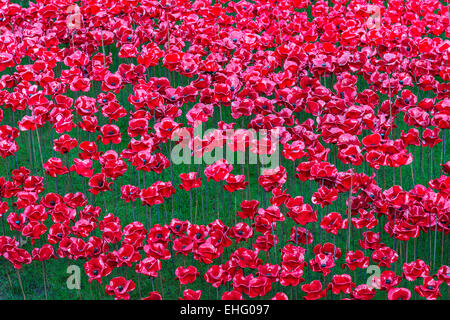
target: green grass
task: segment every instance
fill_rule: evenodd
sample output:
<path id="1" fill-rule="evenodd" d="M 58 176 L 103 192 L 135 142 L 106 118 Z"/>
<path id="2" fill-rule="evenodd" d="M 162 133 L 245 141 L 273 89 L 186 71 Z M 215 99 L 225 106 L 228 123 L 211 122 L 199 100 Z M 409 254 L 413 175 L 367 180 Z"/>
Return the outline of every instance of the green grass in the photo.
<path id="1" fill-rule="evenodd" d="M 206 182 L 203 172 L 205 164 L 195 165 L 177 165 L 167 169 L 160 175 L 154 173 L 138 174 L 130 164 L 124 176 L 120 177 L 110 192 L 97 196 L 87 195 L 88 203 L 102 207 L 102 217 L 110 212 L 120 217 L 123 226 L 133 221 L 133 215 L 147 227 L 155 223 L 169 223 L 173 216 L 181 220 L 190 219 L 193 214 L 197 224 L 208 224 L 218 217 L 229 226 L 242 219 L 235 217 L 235 199 L 239 210 L 239 203 L 244 199 L 259 199 L 263 207 L 268 205 L 268 197 L 257 183 L 259 165 L 241 166 L 235 164 L 233 174 L 244 172 L 249 182 L 248 190 L 230 194 L 222 189 L 222 183 Z M 111 299 L 104 294 L 104 288 L 111 278 L 120 275 L 138 282 L 136 272 L 127 268 L 120 268 L 104 279 L 100 288 L 96 283 L 89 284 L 83 270 L 84 261 L 72 261 L 65 258 L 46 262 L 48 281 L 48 298 L 54 299 Z M 375 172 L 377 184 L 385 190 L 401 182 L 403 189 L 409 190 L 417 183 L 427 186 L 428 181 L 441 175 L 441 164 L 449 160 L 443 152 L 442 143 L 429 152 L 430 148 L 408 147 L 414 156 L 412 167 L 371 169 L 365 164 L 354 169 L 370 175 Z M 177 266 L 195 265 L 203 276 L 209 266 L 197 262 L 191 257 L 178 256 L 162 263 L 161 276 L 155 280 L 141 276 L 139 280 L 143 297 L 153 290 L 163 291 L 166 299 L 176 299 L 182 295 L 181 291 L 187 288 L 203 290 L 202 298 L 216 299 L 224 292 L 232 289 L 229 283 L 216 290 L 206 283 L 202 276 L 190 285 L 181 287 L 175 279 L 174 271 Z M 165 204 L 152 207 L 151 212 L 139 205 L 140 201 L 128 204 L 118 198 L 119 187 L 124 184 L 132 184 L 147 187 L 157 180 L 172 182 L 177 191 L 173 202 L 170 198 Z M 22 132 L 18 141 L 20 149 L 16 156 L 0 161 L 0 176 L 9 177 L 12 169 L 22 166 L 33 169 L 33 174 L 42 175 L 39 149 L 37 145 L 37 132 Z M 365 283 L 370 275 L 360 270 L 353 272 L 339 267 L 344 263 L 347 234 L 344 229 L 334 238 L 321 230 L 318 222 L 307 226 L 314 236 L 314 244 L 325 241 L 334 242 L 344 251 L 344 256 L 336 262 L 336 266 L 325 279 L 319 274 L 313 273 L 306 267 L 304 276 L 307 282 L 316 279 L 324 280 L 325 284 L 329 282 L 333 274 L 349 273 L 357 285 Z M 440 265 L 448 264 L 449 254 L 439 232 L 435 241 L 435 231 L 428 234 L 421 233 L 416 242 L 416 251 L 410 241 L 407 254 L 410 262 L 415 256 L 433 264 L 431 274 L 435 273 Z M 44 299 L 42 265 L 37 261 L 19 270 L 27 299 Z M 23 299 L 16 274 L 11 265 L 4 259 L 0 259 L 0 299 Z M 47 192 L 67 193 L 85 190 L 86 179 L 71 172 L 70 176 L 61 176 L 56 179 L 45 177 L 44 184 Z M 288 180 L 285 187 L 292 196 L 302 195 L 306 203 L 311 204 L 311 195 L 318 188 L 315 182 L 302 183 L 293 179 L 296 167 L 300 161 L 292 162 L 282 159 L 281 164 L 288 170 Z M 193 206 L 191 211 L 189 195 L 178 188 L 180 172 L 198 171 L 203 183 L 202 188 L 191 191 Z M 61 156 L 52 150 L 52 142 L 58 135 L 47 124 L 38 130 L 41 143 L 43 160 Z M 388 238 L 383 230 L 386 218 L 381 216 L 379 225 L 372 231 L 382 231 L 382 242 L 399 250 L 400 258 L 393 268 L 400 276 L 402 264 L 406 261 L 405 243 Z M 175 73 L 170 73 L 160 65 L 149 70 L 149 76 L 167 77 L 173 87 L 185 86 L 192 80 Z M 71 264 L 81 267 L 82 282 L 80 291 L 67 289 L 66 282 L 69 276 L 67 269 Z M 321 210 L 313 204 L 313 209 L 319 211 L 319 219 L 329 212 L 336 211 L 345 214 L 347 194 L 340 194 L 339 198 L 333 205 Z M 286 292 L 291 299 L 303 297 L 300 286 L 284 288 L 277 282 L 265 298 L 270 298 L 280 291 Z M 126 133 L 128 116 L 117 121 L 123 133 L 122 143 L 112 146 L 115 151 L 125 149 L 130 139 Z M 289 238 L 289 230 L 295 224 L 288 218 L 276 231 L 281 245 Z M 120 63 L 136 63 L 134 59 L 121 59 L 117 57 L 118 51 L 115 47 L 109 46 L 104 49 L 113 56 L 113 66 L 109 69 L 114 72 Z M 121 104 L 128 112 L 133 111 L 133 106 L 126 100 L 133 88 L 128 84 L 117 96 Z M 322 143 L 330 149 L 329 162 L 334 163 L 340 172 L 350 168 L 336 160 L 336 147 Z M 88 140 L 95 141 L 96 136 L 74 129 L 68 134 L 80 141 Z M 408 131 L 401 112 L 396 121 L 398 128 L 392 133 L 392 138 L 400 138 L 400 130 Z M 234 245 L 225 249 L 224 253 L 214 264 L 224 263 L 238 246 Z M 363 230 L 352 229 L 352 250 L 361 249 L 357 243 Z M 420 280 L 410 283 L 404 280 L 399 286 L 410 288 L 414 299 L 422 299 L 414 291 L 414 285 L 422 284 Z M 219 118 L 217 110 L 212 118 L 206 123 L 204 128 L 214 128 Z M 99 83 L 95 83 L 86 96 L 96 97 L 100 91 Z M 234 122 L 227 107 L 223 107 L 222 119 L 227 122 Z M 13 113 L 7 108 L 3 124 L 13 124 Z M 421 98 L 434 96 L 429 92 L 419 92 L 417 88 L 409 88 Z M 183 105 L 183 116 L 176 121 L 186 123 L 184 115 L 194 104 Z M 302 122 L 313 116 L 303 112 L 294 115 Z M 274 261 L 274 249 L 269 257 L 261 253 L 260 257 L 264 262 Z M 358 93 L 369 87 L 365 81 L 358 81 Z M 68 91 L 66 95 L 75 99 L 85 93 Z M 69 164 L 78 155 L 77 147 L 68 156 Z M 15 112 L 15 122 L 31 111 Z M 449 299 L 448 289 L 441 285 L 442 298 Z M 436 261 L 433 265 L 434 248 L 430 248 L 430 243 L 437 246 Z M 112 148 L 98 142 L 99 150 L 104 151 Z M 331 80 L 321 79 L 323 84 L 332 89 Z M 306 258 L 307 262 L 313 257 L 310 244 Z M 386 298 L 386 292 L 378 292 L 375 299 Z M 254 240 L 238 245 L 251 248 Z M 30 252 L 33 247 L 29 241 L 23 247 Z M 139 298 L 138 289 L 130 294 L 133 299 Z M 162 149 L 163 153 L 170 159 L 170 150 Z M 107 121 L 99 114 L 100 126 Z M 98 229 L 91 235 L 102 236 Z M 336 299 L 330 292 L 326 299 Z M 95 163 L 96 173 L 100 170 L 99 164 Z M 371 133 L 365 130 L 360 138 Z M 14 236 L 18 234 L 7 231 L 7 235 Z M 7 199 L 8 204 L 12 207 L 12 199 Z M 40 239 L 35 245 L 46 243 Z M 380 94 L 381 101 L 388 98 Z M 242 127 L 240 118 L 236 126 Z M 11 68 L 3 73 L 12 73 Z M 62 70 L 59 64 L 57 74 Z M 13 285 L 11 290 L 8 277 Z M 33 63 L 24 60 L 23 64 Z M 414 172 L 414 184 L 411 173 Z"/>

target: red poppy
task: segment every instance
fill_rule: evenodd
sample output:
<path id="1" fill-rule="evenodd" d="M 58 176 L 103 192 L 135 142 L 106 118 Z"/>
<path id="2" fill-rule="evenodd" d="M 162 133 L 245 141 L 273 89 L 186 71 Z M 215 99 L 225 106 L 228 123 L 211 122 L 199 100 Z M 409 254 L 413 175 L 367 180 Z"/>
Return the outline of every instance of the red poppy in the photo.
<path id="1" fill-rule="evenodd" d="M 190 224 L 188 220 L 182 221 L 175 218 L 173 218 L 169 226 L 171 232 L 176 235 L 179 236 L 183 235 L 187 230 Z"/>
<path id="2" fill-rule="evenodd" d="M 69 173 L 69 171 L 65 165 L 64 167 L 62 160 L 58 158 L 53 157 L 48 160 L 43 166 L 47 174 L 52 177 L 55 178 L 59 175 L 63 175 Z"/>
<path id="3" fill-rule="evenodd" d="M 57 259 L 56 254 L 55 256 L 54 250 L 52 246 L 48 244 L 44 244 L 41 248 L 34 248 L 32 252 L 32 254 L 33 260 L 42 261 L 44 261 L 52 259 Z"/>
<path id="4" fill-rule="evenodd" d="M 237 214 L 240 218 L 244 219 L 249 218 L 249 219 L 253 219 L 257 212 L 257 208 L 259 204 L 259 200 L 243 200 L 240 205 L 242 211 L 238 211 Z"/>
<path id="5" fill-rule="evenodd" d="M 346 265 L 350 270 L 354 270 L 357 268 L 367 268 L 369 265 L 369 257 L 365 257 L 363 252 L 361 250 L 357 250 L 355 251 L 351 251 L 347 252 L 347 255 L 345 261 L 346 261 L 342 266 L 344 269 Z"/>
<path id="6" fill-rule="evenodd" d="M 313 241 L 313 234 L 306 229 L 301 227 L 293 227 L 291 228 L 290 239 L 286 242 L 292 242 L 296 244 L 297 245 L 300 243 L 307 245 L 312 243 Z"/>
<path id="7" fill-rule="evenodd" d="M 311 283 L 305 284 L 301 286 L 301 290 L 307 294 L 302 298 L 305 300 L 317 300 L 322 298 L 326 296 L 326 290 L 322 288 L 322 283 L 318 280 L 313 280 Z"/>
<path id="8" fill-rule="evenodd" d="M 147 235 L 147 231 L 142 223 L 138 222 L 139 221 L 135 221 L 123 227 L 123 233 L 124 237 L 123 239 L 123 243 L 132 245 L 135 249 L 139 250 L 143 248 L 143 243 Z"/>
<path id="9" fill-rule="evenodd" d="M 222 300 L 244 300 L 242 295 L 239 291 L 233 290 L 231 291 L 226 291 L 222 294 L 221 299 Z"/>
<path id="10" fill-rule="evenodd" d="M 298 224 L 305 225 L 309 223 L 313 223 L 317 221 L 317 212 L 313 211 L 312 207 L 308 204 L 303 203 L 303 198 L 298 196 L 294 198 L 290 198 L 286 203 L 286 206 L 289 210 L 287 216 L 294 220 L 294 222 Z"/>
<path id="11" fill-rule="evenodd" d="M 285 218 L 280 209 L 278 206 L 272 205 L 265 209 L 261 207 L 258 211 L 258 215 L 263 218 L 266 218 L 270 223 L 279 221 L 280 222 L 285 220 Z"/>
<path id="12" fill-rule="evenodd" d="M 229 175 L 233 168 L 225 159 L 222 159 L 217 161 L 213 164 L 209 165 L 205 168 L 204 173 L 207 178 L 207 182 L 211 177 L 214 181 L 218 182 L 222 180 L 225 180 Z"/>
<path id="13" fill-rule="evenodd" d="M 32 257 L 26 250 L 13 246 L 2 249 L 5 251 L 2 254 L 4 258 L 10 262 L 11 262 L 15 269 L 21 269 L 22 265 L 26 264 L 30 264 L 32 261 Z"/>
<path id="14" fill-rule="evenodd" d="M 165 278 L 176 255 L 192 256 L 194 263 L 187 268 L 172 265 L 180 284 L 195 281 L 203 264 L 211 264 L 202 274 L 207 283 L 222 292 L 222 299 L 264 298 L 289 299 L 276 286 L 299 286 L 315 272 L 326 278 L 333 271 L 327 286 L 317 279 L 301 286 L 305 299 L 324 298 L 329 290 L 347 295 L 344 299 L 373 299 L 377 291 L 386 291 L 387 300 L 412 299 L 411 290 L 399 287 L 403 281 L 417 281 L 414 292 L 428 300 L 440 298 L 440 284 L 449 283 L 448 266 L 437 266 L 420 256 L 424 241 L 444 238 L 450 230 L 448 207 L 450 163 L 445 163 L 446 129 L 450 129 L 450 69 L 448 62 L 450 28 L 441 1 L 354 5 L 338 1 L 295 1 L 291 3 L 207 2 L 156 2 L 129 0 L 117 4 L 85 1 L 82 7 L 70 6 L 63 0 L 24 7 L 3 0 L 0 12 L 0 155 L 5 161 L 4 177 L 0 177 L 0 217 L 6 216 L 7 227 L 0 241 L 0 255 L 19 269 L 22 265 L 57 258 L 83 261 L 88 281 L 108 279 L 107 294 L 126 300 L 135 288 L 133 281 L 109 275 L 118 268 L 161 279 L 161 292 L 151 291 L 145 300 L 161 299 L 174 280 Z M 371 260 L 384 270 L 368 284 L 354 284 L 350 276 L 336 274 L 336 265 L 362 273 Z M 174 153 L 181 147 L 197 160 L 186 173 L 176 172 Z M 228 156 L 204 167 L 207 182 L 200 179 L 201 162 L 225 150 Z M 404 261 L 404 244 L 414 241 L 414 261 Z M 184 288 L 183 299 L 200 299 L 203 291 Z M 191 189 L 197 189 L 192 209 L 184 205 Z M 349 248 L 341 249 L 343 229 L 348 231 Z M 219 205 L 218 219 L 210 221 L 215 199 Z M 180 195 L 174 189 L 174 173 L 179 175 Z M 421 156 L 426 147 L 443 149 Z M 50 149 L 65 156 L 60 159 L 47 154 Z M 234 212 L 231 197 L 222 191 L 235 192 Z M 193 214 L 191 220 L 183 220 L 187 209 Z M 401 278 L 396 273 L 399 262 L 403 266 Z M 269 159 L 272 165 L 256 173 Z M 392 237 L 394 250 L 385 244 Z M 305 194 L 311 195 L 311 203 L 305 203 Z M 68 156 L 78 146 L 78 156 Z M 209 182 L 215 180 L 217 195 Z M 202 125 L 211 130 L 201 134 Z M 36 247 L 36 239 L 46 240 Z M 20 167 L 29 161 L 31 168 Z M 250 218 L 252 223 L 237 220 Z"/>
<path id="15" fill-rule="evenodd" d="M 253 229 L 247 224 L 243 222 L 241 222 L 237 224 L 230 230 L 230 237 L 236 239 L 236 243 L 238 243 L 241 241 L 246 241 L 251 238 L 253 237 Z"/>
<path id="16" fill-rule="evenodd" d="M 278 237 L 270 233 L 269 233 L 256 237 L 256 241 L 253 245 L 254 248 L 259 250 L 262 251 L 268 251 L 279 243 Z"/>
<path id="17" fill-rule="evenodd" d="M 57 152 L 63 154 L 67 153 L 78 145 L 77 140 L 73 138 L 66 134 L 63 135 L 58 138 L 60 139 L 56 139 L 53 141 L 54 143 L 53 149 Z"/>
<path id="18" fill-rule="evenodd" d="M 162 300 L 162 298 L 159 292 L 155 291 L 153 291 L 149 293 L 147 297 L 142 298 L 142 300 Z"/>
<path id="19" fill-rule="evenodd" d="M 213 265 L 205 272 L 204 277 L 205 281 L 209 283 L 214 287 L 217 288 L 219 287 L 226 282 L 231 280 L 231 278 L 228 271 L 223 268 L 222 265 Z"/>
<path id="20" fill-rule="evenodd" d="M 101 86 L 102 91 L 108 91 L 110 90 L 117 94 L 123 87 L 122 78 L 119 74 L 115 73 L 116 74 L 110 73 L 108 72 L 105 76 L 104 80 L 102 83 L 102 88 Z"/>
<path id="21" fill-rule="evenodd" d="M 88 276 L 89 278 L 89 282 L 93 282 L 91 281 L 96 280 L 101 284 L 102 282 L 102 278 L 107 276 L 112 272 L 112 268 L 107 264 L 102 256 L 99 256 L 101 257 L 91 259 L 85 263 L 84 268 L 85 272 Z"/>
<path id="22" fill-rule="evenodd" d="M 93 163 L 91 159 L 82 160 L 77 158 L 73 159 L 74 163 L 70 168 L 70 172 L 75 171 L 78 175 L 89 178 L 93 176 L 94 170 L 92 167 Z"/>
<path id="23" fill-rule="evenodd" d="M 115 251 L 114 252 L 114 253 L 117 257 L 118 264 L 117 267 L 120 267 L 124 265 L 131 267 L 132 264 L 140 260 L 141 256 L 138 251 L 136 251 L 134 247 L 128 244 L 124 244 L 119 250 Z"/>
<path id="24" fill-rule="evenodd" d="M 409 289 L 405 288 L 390 288 L 388 292 L 388 299 L 391 300 L 410 300 L 411 296 L 411 292 Z"/>
<path id="25" fill-rule="evenodd" d="M 390 268 L 391 264 L 397 261 L 398 259 L 398 254 L 392 249 L 386 246 L 387 247 L 381 247 L 375 250 L 372 255 L 372 260 L 377 263 L 381 267 L 385 267 Z"/>
<path id="26" fill-rule="evenodd" d="M 195 291 L 191 289 L 187 289 L 183 291 L 183 298 L 179 298 L 179 300 L 200 300 L 200 299 L 202 292 L 203 291 L 199 290 Z"/>
<path id="27" fill-rule="evenodd" d="M 285 266 L 290 268 L 293 269 L 299 266 L 304 267 L 305 263 L 305 255 L 306 249 L 302 248 L 303 247 L 295 246 L 290 244 L 286 244 L 281 250 L 281 257 L 282 261 Z"/>
<path id="28" fill-rule="evenodd" d="M 401 277 L 397 276 L 393 271 L 389 270 L 386 270 L 381 273 L 379 281 L 379 286 L 381 290 L 385 290 L 389 292 L 390 288 L 397 286 L 401 281 Z"/>
<path id="29" fill-rule="evenodd" d="M 119 300 L 121 299 L 125 300 L 129 300 L 130 298 L 129 292 L 134 291 L 136 287 L 135 283 L 131 280 L 127 280 L 123 277 L 116 277 L 112 279 L 111 279 L 110 283 L 106 286 L 105 293 L 109 295 L 114 296 L 115 300 Z"/>
<path id="30" fill-rule="evenodd" d="M 321 186 L 317 191 L 317 192 L 313 193 L 311 200 L 313 203 L 319 205 L 323 208 L 327 205 L 331 205 L 338 197 L 338 193 L 336 189 L 333 188 L 329 189 L 325 186 Z"/>
<path id="31" fill-rule="evenodd" d="M 182 182 L 179 186 L 179 188 L 185 190 L 185 191 L 189 191 L 194 188 L 198 188 L 201 187 L 201 178 L 197 178 L 197 172 L 192 172 L 188 173 L 182 173 L 180 174 L 180 178 Z"/>
<path id="32" fill-rule="evenodd" d="M 234 192 L 240 190 L 245 190 L 245 189 L 249 183 L 248 181 L 244 181 L 245 177 L 244 175 L 236 175 L 236 176 L 230 173 L 225 180 L 227 184 L 222 186 L 224 189 L 229 192 Z"/>
<path id="33" fill-rule="evenodd" d="M 118 144 L 121 142 L 122 138 L 122 133 L 120 133 L 120 131 L 119 127 L 115 125 L 110 125 L 108 124 L 101 127 L 100 130 L 101 135 L 97 136 L 97 140 L 101 140 L 104 145 L 111 143 L 114 144 Z"/>
<path id="34" fill-rule="evenodd" d="M 99 173 L 92 176 L 87 184 L 92 188 L 88 191 L 95 195 L 99 194 L 101 192 L 109 191 L 111 190 L 109 186 L 113 183 L 111 182 L 107 182 L 105 173 Z"/>
<path id="35" fill-rule="evenodd" d="M 340 214 L 336 212 L 332 212 L 323 217 L 323 218 L 320 225 L 326 232 L 329 232 L 335 235 L 337 235 L 339 230 L 347 228 L 348 223 L 347 219 L 343 220 Z"/>
<path id="36" fill-rule="evenodd" d="M 358 242 L 362 249 L 377 249 L 383 246 L 380 242 L 380 233 L 376 233 L 371 231 L 365 231 L 367 232 L 363 232 L 363 238 L 358 240 Z"/>
<path id="37" fill-rule="evenodd" d="M 446 265 L 442 265 L 438 270 L 437 275 L 439 281 L 444 282 L 448 285 L 449 285 L 450 281 L 450 267 Z"/>
<path id="38" fill-rule="evenodd" d="M 423 260 L 419 259 L 416 260 L 409 263 L 404 263 L 403 266 L 403 272 L 402 276 L 407 280 L 410 281 L 414 281 L 418 278 L 424 278 L 429 276 L 430 268 Z"/>
<path id="39" fill-rule="evenodd" d="M 426 128 L 423 132 L 422 139 L 423 137 L 423 147 L 427 147 L 428 146 L 431 148 L 435 147 L 438 143 L 442 142 L 442 140 L 438 138 L 440 131 L 440 129 L 439 128 L 435 128 L 432 130 L 428 128 Z"/>
<path id="40" fill-rule="evenodd" d="M 373 288 L 365 284 L 361 284 L 363 285 L 358 285 L 351 293 L 351 297 L 356 300 L 370 300 L 375 296 L 376 292 L 377 291 Z"/>
<path id="41" fill-rule="evenodd" d="M 147 256 L 155 258 L 161 260 L 168 260 L 171 258 L 171 254 L 167 247 L 169 243 L 148 242 L 150 243 L 144 246 L 144 250 Z"/>
<path id="42" fill-rule="evenodd" d="M 241 247 L 236 250 L 231 254 L 230 259 L 231 261 L 235 260 L 238 266 L 242 268 L 250 268 L 254 269 L 258 267 L 262 262 L 262 260 L 258 258 L 258 251 L 252 251 L 252 250 Z"/>
<path id="43" fill-rule="evenodd" d="M 440 298 L 441 294 L 439 288 L 441 281 L 435 279 L 427 276 L 428 277 L 424 277 L 422 286 L 416 285 L 414 289 L 420 296 L 425 298 L 428 300 L 436 300 L 439 296 Z"/>
<path id="44" fill-rule="evenodd" d="M 132 185 L 124 185 L 122 186 L 121 187 L 121 199 L 125 201 L 126 202 L 133 202 L 137 200 L 139 198 L 141 190 L 137 187 Z"/>
<path id="45" fill-rule="evenodd" d="M 176 279 L 180 281 L 180 284 L 186 285 L 194 282 L 199 274 L 196 267 L 192 266 L 188 266 L 187 268 L 180 266 L 175 271 Z"/>
<path id="46" fill-rule="evenodd" d="M 350 275 L 346 274 L 341 274 L 343 275 L 335 275 L 333 276 L 328 288 L 334 293 L 332 294 L 338 294 L 342 292 L 348 294 L 352 291 L 356 284 L 352 282 L 352 279 Z"/>
<path id="47" fill-rule="evenodd" d="M 100 155 L 102 154 L 102 152 L 98 152 L 97 149 L 97 145 L 93 142 L 88 141 L 84 141 L 80 143 L 79 147 L 82 152 L 78 154 L 79 158 L 83 160 L 87 159 L 98 160 Z"/>
<path id="48" fill-rule="evenodd" d="M 142 189 L 140 193 L 140 198 L 143 204 L 145 205 L 152 206 L 156 204 L 160 204 L 164 202 L 163 196 L 160 193 L 157 187 L 153 186 L 148 187 L 150 188 Z"/>
<path id="49" fill-rule="evenodd" d="M 158 277 L 158 273 L 161 269 L 162 268 L 160 260 L 153 257 L 148 257 L 142 260 L 136 265 L 135 270 L 137 273 L 141 273 L 149 277 L 155 278 Z"/>
<path id="50" fill-rule="evenodd" d="M 121 226 L 119 217 L 115 217 L 111 212 L 104 217 L 102 221 L 99 222 L 99 230 L 102 231 L 102 238 L 106 241 L 111 243 L 115 243 L 121 240 L 122 236 Z"/>
<path id="51" fill-rule="evenodd" d="M 285 167 L 279 166 L 277 168 L 273 169 L 268 169 L 264 170 L 262 174 L 259 176 L 258 181 L 265 191 L 271 191 L 276 188 L 281 188 L 284 183 L 285 183 L 287 179 L 287 175 Z"/>

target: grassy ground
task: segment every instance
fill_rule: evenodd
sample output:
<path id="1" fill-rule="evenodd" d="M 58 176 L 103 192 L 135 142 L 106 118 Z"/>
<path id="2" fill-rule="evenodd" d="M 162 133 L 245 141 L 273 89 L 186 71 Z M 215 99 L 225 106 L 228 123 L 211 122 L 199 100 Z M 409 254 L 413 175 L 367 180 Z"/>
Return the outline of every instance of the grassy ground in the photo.
<path id="1" fill-rule="evenodd" d="M 269 202 L 267 196 L 257 182 L 259 165 L 234 165 L 234 173 L 244 172 L 250 182 L 248 190 L 236 192 L 236 196 L 223 190 L 221 185 L 211 181 L 207 183 L 203 175 L 205 164 L 195 165 L 176 165 L 163 171 L 162 175 L 138 173 L 130 164 L 124 176 L 120 177 L 110 192 L 95 197 L 88 195 L 89 203 L 101 206 L 104 214 L 111 212 L 120 217 L 123 225 L 137 219 L 148 227 L 155 223 L 169 223 L 172 216 L 182 220 L 188 219 L 199 224 L 208 224 L 218 217 L 230 226 L 242 220 L 235 217 L 235 207 L 244 199 L 259 199 L 266 207 Z M 70 261 L 65 258 L 45 263 L 48 276 L 48 298 L 53 299 L 99 299 L 109 298 L 103 293 L 105 284 L 114 276 L 122 275 L 139 282 L 135 271 L 123 268 L 114 271 L 100 287 L 95 283 L 89 285 L 83 270 L 84 261 Z M 409 147 L 414 156 L 413 164 L 400 169 L 384 168 L 377 171 L 365 165 L 355 168 L 358 172 L 375 173 L 377 183 L 385 190 L 396 184 L 401 184 L 405 190 L 409 190 L 416 184 L 427 185 L 428 181 L 441 175 L 440 164 L 449 160 L 443 149 L 445 138 L 444 142 L 435 147 L 431 153 L 429 148 Z M 124 184 L 132 184 L 147 187 L 157 180 L 170 181 L 177 188 L 181 172 L 198 171 L 202 177 L 203 187 L 190 192 L 192 199 L 187 192 L 177 189 L 177 194 L 163 205 L 155 205 L 150 211 L 140 206 L 138 201 L 133 204 L 128 204 L 119 199 L 119 187 Z M 382 232 L 382 241 L 399 252 L 401 256 L 393 269 L 400 275 L 403 262 L 421 258 L 432 265 L 431 275 L 443 264 L 448 264 L 449 255 L 440 233 L 421 234 L 420 238 L 406 246 L 403 242 L 387 238 L 383 230 L 386 217 L 380 217 L 380 224 L 373 230 Z M 177 299 L 185 288 L 175 281 L 174 269 L 178 266 L 196 265 L 202 275 L 210 267 L 199 263 L 190 256 L 186 258 L 178 256 L 162 263 L 161 277 L 155 279 L 149 279 L 141 276 L 139 280 L 142 296 L 153 290 L 164 291 L 164 298 Z M 16 156 L 0 161 L 0 176 L 8 177 L 14 168 L 25 166 L 33 170 L 33 174 L 42 175 L 37 132 L 23 132 L 18 140 L 20 149 Z M 19 270 L 24 289 L 28 299 L 45 299 L 42 266 L 38 261 Z M 22 299 L 17 274 L 5 259 L 0 259 L 0 299 Z M 67 193 L 85 190 L 86 179 L 73 173 L 64 177 L 52 178 L 46 177 L 44 183 L 47 192 Z M 306 202 L 311 204 L 311 196 L 318 184 L 309 182 L 305 183 L 293 179 L 299 161 L 293 162 L 282 159 L 281 164 L 288 170 L 288 181 L 285 185 L 292 196 L 302 195 Z M 318 273 L 306 272 L 305 281 L 320 279 L 328 283 L 334 273 L 349 273 L 357 285 L 365 283 L 369 277 L 365 270 L 354 272 L 340 269 L 346 254 L 324 280 Z M 59 156 L 52 148 L 52 142 L 57 136 L 47 123 L 38 130 L 44 163 L 50 157 Z M 347 234 L 344 229 L 334 238 L 319 228 L 319 223 L 307 226 L 315 238 L 313 245 L 325 241 L 334 242 L 345 251 Z M 173 87 L 186 86 L 191 80 L 158 66 L 149 70 L 149 76 L 167 77 Z M 200 277 L 186 288 L 203 289 L 202 297 L 214 299 L 232 287 L 228 284 L 216 291 Z M 69 276 L 67 269 L 71 264 L 81 267 L 82 282 L 80 291 L 67 289 L 66 282 Z M 321 210 L 313 204 L 314 210 L 319 210 L 319 219 L 332 210 L 345 214 L 347 194 L 341 194 L 333 205 Z M 301 298 L 300 287 L 286 288 L 276 283 L 267 297 L 271 298 L 278 291 L 286 292 L 290 298 Z M 113 149 L 119 152 L 126 147 L 130 140 L 126 133 L 128 116 L 119 120 L 118 124 L 123 134 L 123 141 L 118 145 L 114 145 Z M 128 102 L 127 97 L 133 90 L 128 84 L 117 97 L 128 113 L 134 109 Z M 117 57 L 117 49 L 109 45 L 105 50 L 112 53 L 114 63 L 110 71 L 115 71 L 120 63 L 137 63 L 132 59 L 121 59 Z M 14 114 L 5 109 L 5 119 L 2 124 L 12 125 L 30 111 L 19 111 Z M 292 221 L 287 221 L 276 231 L 282 245 L 289 237 L 289 230 L 294 225 Z M 336 160 L 336 146 L 323 144 L 331 149 L 329 161 L 337 166 L 339 171 L 348 170 L 348 166 Z M 87 140 L 95 141 L 96 137 L 74 129 L 68 134 L 80 141 Z M 400 130 L 408 131 L 401 112 L 396 121 L 398 127 L 393 134 L 394 138 L 400 138 Z M 352 228 L 352 250 L 360 249 L 357 241 L 363 231 Z M 400 286 L 408 287 L 413 293 L 413 298 L 418 298 L 413 286 L 422 283 L 418 281 L 411 283 L 404 281 Z M 223 263 L 237 247 L 233 245 L 214 264 Z M 214 128 L 220 116 L 216 110 L 213 118 L 206 123 L 205 128 Z M 221 117 L 225 122 L 233 122 L 229 108 L 224 107 Z M 86 95 L 96 97 L 100 91 L 97 82 Z M 65 160 L 69 165 L 78 154 L 75 148 Z M 419 92 L 416 88 L 409 88 L 421 98 L 430 97 L 430 93 Z M 302 112 L 295 115 L 301 122 L 312 116 Z M 359 93 L 367 87 L 366 82 L 360 78 L 358 85 Z M 275 260 L 273 251 L 269 256 L 260 255 L 264 262 Z M 328 78 L 320 80 L 327 88 L 333 88 Z M 67 95 L 75 99 L 82 93 L 68 91 Z M 441 287 L 443 298 L 449 298 L 448 289 Z M 161 150 L 170 160 L 170 147 Z M 101 152 L 112 148 L 98 143 Z M 33 246 L 29 241 L 24 246 L 30 253 Z M 312 258 L 311 245 L 307 253 L 307 262 Z M 191 103 L 182 107 L 184 113 L 192 107 Z M 138 289 L 131 294 L 132 298 L 139 298 Z M 107 122 L 99 113 L 100 126 Z M 241 245 L 249 248 L 255 239 Z M 386 293 L 378 292 L 376 298 L 384 298 Z M 248 119 L 242 124 L 239 118 L 237 122 L 239 127 L 248 123 Z M 336 299 L 330 292 L 327 299 Z M 101 236 L 97 229 L 92 235 Z M 381 101 L 388 98 L 380 94 Z M 101 169 L 97 163 L 96 173 Z M 186 123 L 183 114 L 181 122 Z M 11 73 L 11 68 L 3 73 Z M 8 235 L 18 235 L 8 231 Z M 363 136 L 371 133 L 366 131 Z M 448 134 L 444 132 L 441 138 Z M 37 245 L 45 243 L 38 241 Z"/>

